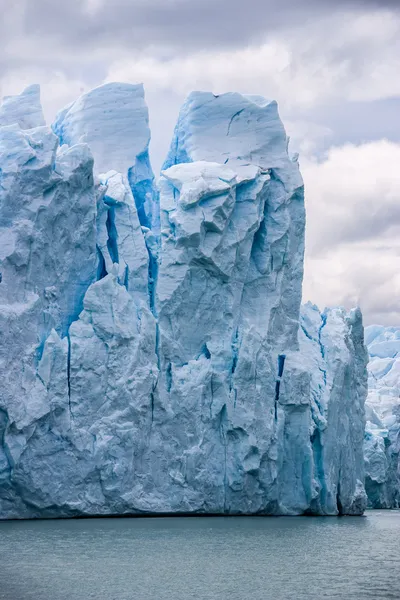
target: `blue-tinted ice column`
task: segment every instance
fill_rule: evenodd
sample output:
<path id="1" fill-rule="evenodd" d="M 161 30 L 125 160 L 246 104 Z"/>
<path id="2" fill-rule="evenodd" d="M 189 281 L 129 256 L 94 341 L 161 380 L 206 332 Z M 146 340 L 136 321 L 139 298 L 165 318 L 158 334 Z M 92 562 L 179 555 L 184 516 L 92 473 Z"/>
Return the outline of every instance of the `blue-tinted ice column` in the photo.
<path id="1" fill-rule="evenodd" d="M 60 143 L 69 145 L 84 141 L 88 144 L 94 157 L 94 171 L 98 176 L 104 192 L 98 198 L 98 240 L 99 276 L 112 272 L 112 264 L 118 264 L 118 280 L 133 294 L 138 297 L 154 311 L 154 292 L 157 275 L 159 232 L 159 201 L 148 152 L 150 137 L 148 110 L 145 102 L 143 86 L 120 83 L 109 83 L 96 88 L 83 95 L 57 115 L 53 128 L 59 137 Z"/>
<path id="2" fill-rule="evenodd" d="M 311 505 L 311 512 L 319 514 L 361 514 L 366 506 L 366 496 L 364 488 L 364 474 L 363 441 L 365 422 L 364 406 L 367 393 L 367 365 L 368 357 L 364 342 L 362 319 L 360 309 L 354 309 L 348 313 L 342 308 L 327 309 L 321 314 L 316 306 L 309 303 L 302 307 L 301 315 L 300 347 L 304 363 L 311 373 L 310 389 L 311 403 L 310 444 L 313 460 L 313 499 Z"/>
<path id="3" fill-rule="evenodd" d="M 98 180 L 97 224 L 98 281 L 90 287 L 84 298 L 84 311 L 70 329 L 70 404 L 76 445 L 79 452 L 79 466 L 76 487 L 82 490 L 76 509 L 82 512 L 119 513 L 140 510 L 158 510 L 160 502 L 152 503 L 154 484 L 149 448 L 153 425 L 158 369 L 156 352 L 157 328 L 154 313 L 154 289 L 157 270 L 159 221 L 158 212 L 158 194 L 155 188 L 148 153 L 150 135 L 143 86 L 117 83 L 101 86 L 84 95 L 59 114 L 53 127 L 63 144 L 71 144 L 83 139 L 89 144 L 94 157 L 94 170 Z M 66 490 L 69 505 L 74 505 L 74 495 Z M 87 478 L 95 480 L 92 486 L 84 486 Z"/>
<path id="4" fill-rule="evenodd" d="M 166 436 L 172 445 L 175 477 L 186 482 L 198 497 L 194 509 L 217 512 L 278 512 L 299 513 L 309 507 L 310 499 L 303 491 L 280 497 L 280 468 L 279 445 L 292 410 L 280 407 L 278 381 L 287 365 L 285 355 L 291 350 L 295 364 L 303 267 L 305 219 L 302 182 L 297 163 L 288 156 L 286 134 L 278 115 L 276 103 L 235 93 L 218 96 L 208 93 L 192 93 L 182 108 L 160 184 L 162 258 L 158 282 L 159 346 L 161 377 L 159 392 L 162 401 L 174 414 Z M 299 444 L 308 451 L 308 414 L 300 407 L 299 412 L 305 414 Z M 309 405 L 308 389 L 299 389 L 305 406 Z"/>
<path id="5" fill-rule="evenodd" d="M 143 84 L 109 83 L 98 87 L 82 95 L 74 102 L 58 113 L 53 129 L 60 139 L 61 144 L 73 145 L 79 142 L 88 143 L 94 158 L 94 167 L 96 174 L 118 171 L 129 183 L 134 196 L 141 224 L 157 233 L 159 225 L 158 199 L 153 185 L 154 177 L 151 167 L 148 151 L 150 136 L 148 110 L 144 97 Z"/>
<path id="6" fill-rule="evenodd" d="M 5 393 L 0 404 L 0 439 L 4 441 L 0 451 L 0 513 L 1 517 L 123 513 L 152 507 L 151 466 L 147 460 L 158 372 L 156 352 L 156 322 L 152 311 L 151 261 L 157 251 L 156 234 L 141 222 L 141 210 L 151 220 L 153 215 L 146 212 L 154 198 L 147 148 L 149 138 L 148 119 L 141 86 L 115 85 L 98 88 L 62 113 L 53 129 L 60 136 L 61 148 L 56 133 L 45 127 L 23 131 L 16 125 L 0 128 L 3 154 L 0 158 L 4 184 L 0 207 L 5 242 L 2 246 L 2 319 Z M 27 103 L 16 100 L 11 107 L 21 121 Z"/>
<path id="7" fill-rule="evenodd" d="M 5 516 L 27 516 L 35 511 L 38 490 L 46 478 L 50 483 L 60 444 L 70 426 L 68 394 L 69 327 L 82 310 L 84 293 L 96 277 L 96 199 L 92 173 L 93 159 L 87 146 L 83 144 L 59 150 L 57 138 L 49 128 L 42 126 L 43 116 L 37 105 L 39 101 L 38 91 L 34 86 L 18 97 L 7 99 L 0 110 L 1 122 L 8 123 L 0 128 L 0 168 L 2 183 L 0 190 L 0 224 L 1 234 L 0 263 L 0 378 L 1 382 L 0 407 L 0 515 Z M 48 443 L 42 437 L 43 430 L 49 432 Z"/>

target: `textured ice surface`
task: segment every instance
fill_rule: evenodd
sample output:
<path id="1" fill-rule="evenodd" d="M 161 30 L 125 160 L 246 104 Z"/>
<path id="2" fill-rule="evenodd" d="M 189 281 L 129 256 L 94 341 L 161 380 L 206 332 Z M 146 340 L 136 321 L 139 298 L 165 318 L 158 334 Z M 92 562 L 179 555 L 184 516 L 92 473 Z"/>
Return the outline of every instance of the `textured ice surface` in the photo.
<path id="1" fill-rule="evenodd" d="M 45 122 L 40 101 L 40 89 L 39 85 L 32 85 L 27 88 L 19 95 L 4 98 L 3 102 L 0 106 L 0 127 L 17 124 L 22 129 L 31 129 L 37 127 L 44 126 Z"/>
<path id="2" fill-rule="evenodd" d="M 83 95 L 76 101 L 58 113 L 53 129 L 60 139 L 60 144 L 72 145 L 83 142 L 89 145 L 94 158 L 96 173 L 105 173 L 111 170 L 117 171 L 127 178 L 134 192 L 141 223 L 150 227 L 157 228 L 159 218 L 157 197 L 153 183 L 154 177 L 150 163 L 148 151 L 150 136 L 148 113 L 142 84 L 135 85 L 124 83 L 110 83 L 96 88 Z"/>
<path id="3" fill-rule="evenodd" d="M 110 83 L 84 95 L 58 115 L 53 131 L 45 127 L 23 130 L 20 121 L 0 129 L 0 223 L 1 231 L 0 336 L 0 517 L 65 516 L 80 514 L 169 513 L 360 514 L 365 507 L 363 448 L 366 359 L 360 313 L 334 310 L 322 314 L 309 304 L 300 311 L 305 222 L 303 186 L 297 162 L 288 155 L 286 135 L 274 102 L 237 94 L 192 93 L 182 109 L 156 191 L 148 155 L 148 117 L 141 86 Z M 28 114 L 37 113 L 35 91 Z M 19 115 L 26 101 L 14 101 Z"/>
<path id="4" fill-rule="evenodd" d="M 366 412 L 367 422 L 364 446 L 366 474 L 366 488 L 370 505 L 375 508 L 392 508 L 400 506 L 400 333 L 400 327 L 386 327 L 374 325 L 365 328 L 366 341 L 370 356 L 368 368 L 368 396 L 366 406 Z"/>
<path id="5" fill-rule="evenodd" d="M 349 514 L 358 513 L 365 506 L 366 498 L 364 490 L 363 453 L 363 442 L 365 422 L 364 413 L 364 404 L 367 391 L 366 365 L 368 360 L 367 351 L 364 345 L 364 333 L 361 314 L 358 308 L 348 312 L 340 308 L 326 309 L 321 315 L 316 306 L 308 303 L 301 308 L 301 320 L 300 349 L 311 372 L 311 410 L 313 422 L 311 439 L 316 473 L 315 479 L 321 486 L 317 502 L 319 513 L 332 514 L 337 503 L 341 512 Z"/>

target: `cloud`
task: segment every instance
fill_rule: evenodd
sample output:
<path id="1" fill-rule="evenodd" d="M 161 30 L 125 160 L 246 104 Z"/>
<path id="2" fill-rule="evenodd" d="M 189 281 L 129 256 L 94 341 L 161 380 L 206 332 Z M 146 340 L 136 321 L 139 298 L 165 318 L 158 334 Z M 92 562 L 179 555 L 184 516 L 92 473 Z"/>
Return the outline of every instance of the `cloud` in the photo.
<path id="1" fill-rule="evenodd" d="M 383 98 L 372 101 L 347 101 L 325 102 L 313 107 L 309 114 L 304 114 L 303 118 L 312 118 L 316 125 L 323 126 L 327 132 L 332 132 L 329 136 L 320 136 L 319 142 L 316 147 L 316 153 L 320 153 L 328 150 L 329 146 L 339 146 L 346 142 L 359 144 L 365 142 L 383 139 L 389 139 L 396 142 L 400 141 L 400 97 Z M 301 119 L 301 112 L 296 111 L 297 118 Z"/>
<path id="2" fill-rule="evenodd" d="M 312 300 L 322 306 L 339 304 L 349 307 L 355 304 L 361 304 L 367 322 L 400 323 L 400 305 L 396 299 L 400 297 L 400 144 L 382 140 L 357 146 L 349 144 L 330 150 L 325 160 L 319 162 L 303 160 L 301 166 L 305 183 L 307 216 L 306 243 L 306 263 L 303 300 Z"/>
<path id="3" fill-rule="evenodd" d="M 161 93 L 169 92 L 176 96 L 177 105 L 191 89 L 210 89 L 216 92 L 232 90 L 259 93 L 278 100 L 284 120 L 311 121 L 309 112 L 319 107 L 347 102 L 370 101 L 400 95 L 400 13 L 387 10 L 350 10 L 357 2 L 338 2 L 334 11 L 328 10 L 329 2 L 318 2 L 319 9 L 311 8 L 316 2 L 280 0 L 278 9 L 277 1 L 251 0 L 245 3 L 233 0 L 194 2 L 190 0 L 117 0 L 105 8 L 102 0 L 55 2 L 48 0 L 16 0 L 2 14 L 6 17 L 0 24 L 2 47 L 0 51 L 0 92 L 10 93 L 9 81 L 30 79 L 45 84 L 61 77 L 72 82 L 71 88 L 76 89 L 76 81 L 82 82 L 84 88 L 93 87 L 105 80 L 143 81 L 148 95 L 162 102 Z M 232 46 L 228 49 L 216 34 L 209 42 L 206 32 L 200 32 L 202 20 L 197 18 L 197 11 L 209 5 L 207 31 L 212 31 L 216 21 L 212 19 L 213 10 L 225 19 L 223 33 L 229 26 L 246 28 L 240 10 L 256 14 L 259 34 L 244 38 L 231 34 Z M 302 10 L 302 19 L 285 17 L 286 12 L 296 9 Z M 193 43 L 186 47 L 182 34 L 188 31 Z M 147 29 L 160 28 L 160 35 L 156 32 L 141 39 Z M 197 44 L 195 32 L 190 33 L 191 29 L 198 30 L 201 43 Z M 280 17 L 279 27 L 272 24 Z M 181 31 L 173 34 L 178 23 Z"/>
<path id="4" fill-rule="evenodd" d="M 127 56 L 136 61 L 138 53 L 164 60 L 198 52 L 230 50 L 261 44 L 264 39 L 290 37 L 293 31 L 308 30 L 311 23 L 319 23 L 320 46 L 333 42 L 332 19 L 351 26 L 351 13 L 359 15 L 385 13 L 385 7 L 395 11 L 397 6 L 392 1 L 338 0 L 334 3 L 330 0 L 230 0 L 115 0 L 69 0 L 65 2 L 50 0 L 0 0 L 0 34 L 2 42 L 0 52 L 0 74 L 19 67 L 34 67 L 61 68 L 72 77 L 101 78 L 111 62 Z M 388 26 L 383 28 L 378 15 L 374 37 L 381 31 L 384 37 Z M 293 49 L 301 55 L 308 39 L 304 35 L 301 43 Z M 336 47 L 340 55 L 340 38 Z"/>
<path id="5" fill-rule="evenodd" d="M 323 254 L 334 244 L 367 240 L 386 234 L 400 227 L 400 145 L 384 140 L 356 146 L 350 144 L 329 150 L 326 160 L 322 162 L 304 160 L 301 164 L 307 188 L 308 207 L 312 215 L 308 223 L 309 242 L 308 251 L 310 255 Z"/>
<path id="6" fill-rule="evenodd" d="M 174 89 L 179 93 L 184 94 L 195 88 L 210 89 L 218 93 L 234 89 L 243 92 L 261 93 L 277 99 L 284 109 L 300 109 L 336 99 L 355 101 L 375 100 L 384 97 L 400 95 L 400 81 L 397 75 L 400 69 L 400 15 L 387 11 L 375 11 L 362 14 L 351 12 L 333 15 L 268 35 L 262 43 L 231 50 L 204 50 L 181 56 L 176 54 L 171 58 L 162 58 L 142 52 L 135 55 L 121 56 L 109 66 L 107 80 L 143 81 L 148 89 Z M 332 34 L 327 38 L 325 32 L 329 29 Z"/>
<path id="7" fill-rule="evenodd" d="M 117 46 L 132 50 L 158 46 L 177 49 L 232 48 L 254 41 L 269 33 L 301 23 L 303 25 L 328 13 L 340 13 L 347 9 L 365 10 L 366 5 L 382 8 L 386 6 L 395 7 L 395 2 L 370 1 L 366 3 L 361 0 L 338 0 L 334 3 L 329 0 L 213 0 L 120 0 L 69 0 L 65 3 L 52 0 L 15 0 L 12 4 L 6 0 L 0 0 L 3 5 L 2 16 L 7 12 L 15 25 L 11 31 L 4 27 L 3 34 L 14 37 L 18 34 L 44 41 L 47 36 L 66 48 L 108 48 Z"/>

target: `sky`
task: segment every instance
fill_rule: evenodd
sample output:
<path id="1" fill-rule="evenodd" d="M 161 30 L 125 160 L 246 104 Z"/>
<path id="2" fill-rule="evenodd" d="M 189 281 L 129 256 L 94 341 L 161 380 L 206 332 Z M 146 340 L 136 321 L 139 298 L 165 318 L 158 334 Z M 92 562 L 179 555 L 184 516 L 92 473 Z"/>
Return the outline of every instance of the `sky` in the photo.
<path id="1" fill-rule="evenodd" d="M 290 150 L 300 152 L 300 166 L 305 184 L 307 218 L 305 271 L 302 300 L 310 300 L 322 307 L 336 305 L 361 306 L 366 324 L 400 325 L 400 0 L 112 0 L 70 0 L 61 3 L 53 0 L 0 0 L 0 96 L 14 94 L 33 82 L 42 84 L 42 103 L 49 123 L 58 110 L 87 90 L 106 81 L 144 82 L 152 132 L 151 153 L 154 170 L 158 171 L 165 156 L 180 106 L 191 90 L 209 90 L 215 93 L 230 91 L 262 95 L 278 101 L 281 118 L 291 139 Z"/>

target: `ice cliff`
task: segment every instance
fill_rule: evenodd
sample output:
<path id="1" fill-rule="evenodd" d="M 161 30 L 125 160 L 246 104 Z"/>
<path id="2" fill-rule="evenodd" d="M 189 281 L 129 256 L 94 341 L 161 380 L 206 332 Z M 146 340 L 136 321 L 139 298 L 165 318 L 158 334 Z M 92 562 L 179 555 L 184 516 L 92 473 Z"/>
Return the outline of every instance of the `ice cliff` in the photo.
<path id="1" fill-rule="evenodd" d="M 366 488 L 368 495 L 369 505 L 374 508 L 400 508 L 400 328 L 371 325 L 365 329 L 365 335 L 370 357 L 368 368 L 369 377 L 368 382 L 369 391 L 366 406 L 367 424 L 364 443 L 366 478 Z"/>
<path id="2" fill-rule="evenodd" d="M 366 386 L 366 361 L 361 314 L 337 309 L 323 312 L 308 304 L 300 312 L 305 224 L 303 185 L 296 159 L 289 156 L 287 138 L 275 104 L 260 97 L 231 94 L 192 93 L 181 109 L 171 146 L 156 186 L 150 164 L 148 115 L 142 86 L 109 83 L 86 94 L 59 113 L 51 129 L 43 125 L 38 88 L 33 85 L 20 96 L 6 99 L 0 110 L 0 320 L 0 518 L 139 513 L 296 514 L 361 514 L 366 504 L 362 448 Z"/>

